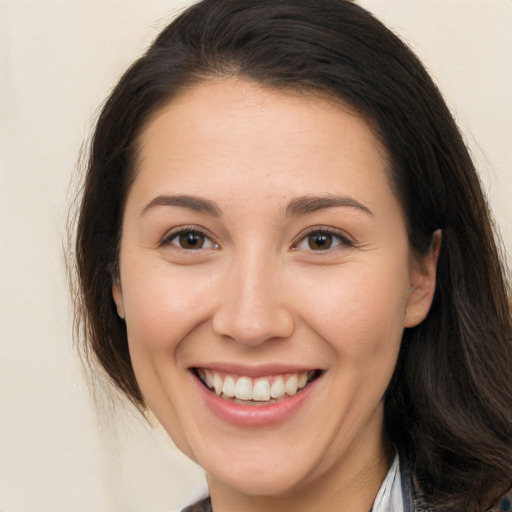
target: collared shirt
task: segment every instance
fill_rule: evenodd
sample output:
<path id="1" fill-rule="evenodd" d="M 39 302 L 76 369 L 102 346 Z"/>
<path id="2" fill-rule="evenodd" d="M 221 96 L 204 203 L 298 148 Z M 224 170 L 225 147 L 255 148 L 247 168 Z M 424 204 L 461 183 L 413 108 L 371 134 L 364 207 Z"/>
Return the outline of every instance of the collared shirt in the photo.
<path id="1" fill-rule="evenodd" d="M 396 454 L 392 464 L 389 469 L 381 485 L 372 508 L 370 512 L 404 512 L 404 501 L 402 495 L 402 491 L 400 465 L 398 454 Z"/>

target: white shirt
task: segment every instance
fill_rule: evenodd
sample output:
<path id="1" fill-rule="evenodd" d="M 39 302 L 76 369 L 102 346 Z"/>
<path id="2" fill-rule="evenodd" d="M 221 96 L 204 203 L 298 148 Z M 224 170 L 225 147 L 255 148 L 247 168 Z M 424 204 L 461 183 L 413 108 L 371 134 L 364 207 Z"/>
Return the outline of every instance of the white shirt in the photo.
<path id="1" fill-rule="evenodd" d="M 377 495 L 371 512 L 403 512 L 403 502 L 401 480 L 399 459 L 398 454 L 396 454 L 394 460 L 383 481 Z"/>

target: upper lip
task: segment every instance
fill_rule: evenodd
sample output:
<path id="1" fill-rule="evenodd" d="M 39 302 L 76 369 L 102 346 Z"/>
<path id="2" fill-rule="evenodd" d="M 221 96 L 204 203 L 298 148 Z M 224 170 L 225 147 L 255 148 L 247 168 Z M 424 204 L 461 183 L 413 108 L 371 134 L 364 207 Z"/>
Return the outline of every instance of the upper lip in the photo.
<path id="1" fill-rule="evenodd" d="M 250 366 L 224 362 L 222 363 L 210 363 L 198 364 L 191 367 L 191 369 L 199 369 L 201 368 L 216 372 L 250 377 L 255 378 L 267 376 L 288 374 L 289 373 L 298 373 L 315 370 L 319 370 L 319 368 L 309 365 L 302 365 L 264 364 L 252 365 Z"/>

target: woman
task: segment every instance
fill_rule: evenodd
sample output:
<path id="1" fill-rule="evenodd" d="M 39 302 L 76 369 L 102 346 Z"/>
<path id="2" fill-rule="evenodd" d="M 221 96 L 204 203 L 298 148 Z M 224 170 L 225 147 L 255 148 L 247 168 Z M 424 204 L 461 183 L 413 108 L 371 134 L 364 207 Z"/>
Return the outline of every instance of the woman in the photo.
<path id="1" fill-rule="evenodd" d="M 512 367 L 512 329 L 504 276 L 488 211 L 471 159 L 442 97 L 417 59 L 388 29 L 357 5 L 341 0 L 206 0 L 191 7 L 163 31 L 148 51 L 123 76 L 104 107 L 94 135 L 77 232 L 77 262 L 86 340 L 113 381 L 143 411 L 150 408 L 182 451 L 205 468 L 211 497 L 188 510 L 305 510 L 396 511 L 423 510 L 480 511 L 495 506 L 512 481 L 512 394 L 507 371 Z"/>

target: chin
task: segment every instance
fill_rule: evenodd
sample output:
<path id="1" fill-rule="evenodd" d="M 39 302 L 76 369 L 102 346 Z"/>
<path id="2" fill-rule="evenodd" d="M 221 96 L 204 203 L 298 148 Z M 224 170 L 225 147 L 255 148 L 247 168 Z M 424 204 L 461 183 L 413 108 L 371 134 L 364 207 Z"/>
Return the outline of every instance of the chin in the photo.
<path id="1" fill-rule="evenodd" d="M 271 464 L 265 464 L 265 467 L 249 468 L 244 464 L 242 468 L 233 463 L 230 471 L 220 471 L 215 473 L 208 473 L 208 481 L 210 488 L 218 486 L 228 487 L 246 496 L 271 497 L 275 498 L 293 494 L 300 488 L 303 489 L 304 482 L 306 475 L 300 474 L 295 470 L 298 468 L 283 467 L 277 468 Z"/>

